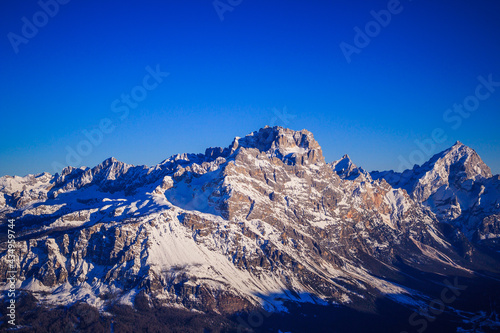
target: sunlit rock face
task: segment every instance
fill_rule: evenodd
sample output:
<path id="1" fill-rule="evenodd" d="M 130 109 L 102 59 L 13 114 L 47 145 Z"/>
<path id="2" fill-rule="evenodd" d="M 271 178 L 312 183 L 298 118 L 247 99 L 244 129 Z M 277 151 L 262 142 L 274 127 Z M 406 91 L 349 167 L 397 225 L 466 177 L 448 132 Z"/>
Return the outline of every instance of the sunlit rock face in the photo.
<path id="1" fill-rule="evenodd" d="M 499 218 L 500 182 L 472 149 L 458 143 L 421 166 L 404 172 L 367 172 L 353 163 L 347 155 L 337 161 L 326 163 L 320 146 L 308 130 L 296 131 L 279 127 L 267 127 L 235 140 L 226 148 L 208 148 L 204 154 L 177 154 L 152 167 L 128 165 L 111 158 L 92 168 L 67 168 L 54 176 L 47 174 L 0 178 L 0 218 L 15 218 L 18 245 L 14 264 L 18 275 L 19 287 L 33 291 L 43 302 L 69 304 L 82 300 L 101 308 L 112 302 L 131 304 L 139 293 L 146 293 L 150 303 L 222 313 L 231 313 L 260 306 L 272 311 L 282 310 L 286 301 L 325 304 L 374 304 L 377 298 L 387 297 L 401 303 L 417 305 L 425 299 L 425 291 L 414 291 L 399 267 L 403 265 L 418 270 L 472 274 L 476 243 L 500 237 Z M 5 275 L 9 268 L 4 243 L 0 260 L 0 274 Z M 456 250 L 457 239 L 468 249 L 466 254 Z M 443 232 L 443 223 L 450 227 Z"/>
<path id="2" fill-rule="evenodd" d="M 487 238 L 492 239 L 498 237 L 494 230 L 488 237 L 489 229 L 481 226 L 485 220 L 492 221 L 500 211 L 500 184 L 498 176 L 492 176 L 490 168 L 486 165 L 475 151 L 458 141 L 450 148 L 434 156 L 427 162 L 410 170 L 398 173 L 392 171 L 386 172 L 371 172 L 373 179 L 384 179 L 394 187 L 405 189 L 415 201 L 423 204 L 434 212 L 439 221 L 450 223 L 462 230 L 470 239 Z M 481 236 L 477 233 L 481 228 Z"/>

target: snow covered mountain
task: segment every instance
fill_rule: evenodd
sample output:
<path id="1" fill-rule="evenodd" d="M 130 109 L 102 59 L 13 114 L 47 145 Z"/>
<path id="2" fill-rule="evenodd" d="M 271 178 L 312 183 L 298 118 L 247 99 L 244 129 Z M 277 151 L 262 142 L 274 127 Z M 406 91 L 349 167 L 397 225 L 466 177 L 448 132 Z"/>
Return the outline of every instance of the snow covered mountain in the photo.
<path id="1" fill-rule="evenodd" d="M 372 181 L 370 174 L 362 168 L 358 167 L 351 161 L 350 157 L 346 154 L 340 159 L 336 161 L 329 163 L 333 171 L 339 175 L 343 179 L 353 180 L 358 179 L 362 181 Z"/>
<path id="2" fill-rule="evenodd" d="M 398 173 L 392 171 L 386 172 L 371 172 L 372 179 L 384 179 L 395 188 L 405 189 L 413 199 L 430 208 L 440 221 L 450 223 L 458 227 L 472 240 L 494 240 L 500 237 L 500 175 L 493 176 L 489 167 L 485 164 L 474 150 L 458 142 L 450 148 L 434 156 L 427 162 L 421 166 L 417 166 L 410 170 Z"/>
<path id="3" fill-rule="evenodd" d="M 236 137 L 227 148 L 208 148 L 204 154 L 178 154 L 152 167 L 127 165 L 111 157 L 92 169 L 67 167 L 61 173 L 0 178 L 0 217 L 5 228 L 7 219 L 15 219 L 17 238 L 16 260 L 17 288 L 29 291 L 44 304 L 72 304 L 83 301 L 104 311 L 113 302 L 134 305 L 138 295 L 146 296 L 150 307 L 164 306 L 229 315 L 261 307 L 270 312 L 286 311 L 290 303 L 348 307 L 373 311 L 381 298 L 410 309 L 427 306 L 435 288 L 442 288 L 437 276 L 460 276 L 464 279 L 473 279 L 479 270 L 483 276 L 498 276 L 498 256 L 475 244 L 483 240 L 500 238 L 499 213 L 500 181 L 471 149 L 459 143 L 437 155 L 420 167 L 399 174 L 394 172 L 367 172 L 353 164 L 348 156 L 329 164 L 325 162 L 321 148 L 309 131 L 266 127 L 241 138 Z M 9 268 L 6 242 L 1 240 L 0 275 L 5 277 Z"/>

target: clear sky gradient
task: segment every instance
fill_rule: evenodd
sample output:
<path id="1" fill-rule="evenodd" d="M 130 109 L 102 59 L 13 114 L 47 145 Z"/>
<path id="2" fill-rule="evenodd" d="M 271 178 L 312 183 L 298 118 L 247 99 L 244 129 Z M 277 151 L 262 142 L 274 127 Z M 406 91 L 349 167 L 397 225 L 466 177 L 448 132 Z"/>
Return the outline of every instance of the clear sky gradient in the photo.
<path id="1" fill-rule="evenodd" d="M 430 0 L 367 1 L 356 0 L 296 1 L 219 0 L 217 10 L 212 0 L 196 1 L 62 1 L 55 7 L 55 1 L 2 0 L 0 14 L 0 175 L 22 175 L 44 172 L 55 173 L 57 168 L 67 164 L 93 166 L 112 156 L 127 163 L 153 165 L 176 153 L 205 151 L 206 146 L 228 146 L 235 136 L 243 136 L 266 125 L 279 125 L 298 130 L 305 128 L 313 132 L 328 162 L 348 153 L 355 163 L 369 170 L 401 169 L 406 164 L 420 163 L 458 140 L 475 149 L 495 173 L 500 173 L 500 1 Z M 68 151 L 75 151 L 77 156 L 68 157 Z"/>

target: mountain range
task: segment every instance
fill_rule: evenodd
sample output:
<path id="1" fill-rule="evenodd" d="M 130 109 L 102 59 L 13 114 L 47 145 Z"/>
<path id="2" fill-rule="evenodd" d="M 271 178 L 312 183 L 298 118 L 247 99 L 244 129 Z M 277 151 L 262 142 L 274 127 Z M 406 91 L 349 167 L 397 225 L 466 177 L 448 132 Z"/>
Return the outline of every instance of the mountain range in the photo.
<path id="1" fill-rule="evenodd" d="M 16 286 L 25 301 L 31 300 L 31 310 L 44 307 L 41 313 L 64 312 L 70 328 L 80 331 L 126 331 L 128 326 L 142 330 L 168 316 L 151 314 L 169 310 L 201 318 L 195 325 L 193 319 L 182 323 L 186 332 L 199 326 L 201 331 L 278 332 L 424 332 L 492 332 L 499 329 L 500 269 L 500 175 L 494 175 L 474 150 L 459 142 L 422 165 L 402 172 L 386 171 L 369 172 L 358 166 L 347 156 L 327 164 L 320 146 L 308 130 L 296 131 L 280 127 L 265 127 L 242 138 L 236 137 L 227 148 L 207 148 L 204 154 L 177 154 L 152 167 L 130 165 L 111 158 L 92 168 L 67 167 L 56 175 L 46 174 L 0 177 L 0 215 L 2 231 L 0 241 L 0 276 L 7 277 L 9 271 L 16 271 Z M 26 309 L 27 314 L 19 313 L 20 321 L 26 331 L 41 327 L 48 330 L 54 322 L 42 321 Z M 8 259 L 7 235 L 8 219 L 15 221 L 16 245 L 14 269 Z M 83 326 L 82 303 L 96 313 L 96 318 Z M 123 313 L 148 321 L 127 322 Z"/>

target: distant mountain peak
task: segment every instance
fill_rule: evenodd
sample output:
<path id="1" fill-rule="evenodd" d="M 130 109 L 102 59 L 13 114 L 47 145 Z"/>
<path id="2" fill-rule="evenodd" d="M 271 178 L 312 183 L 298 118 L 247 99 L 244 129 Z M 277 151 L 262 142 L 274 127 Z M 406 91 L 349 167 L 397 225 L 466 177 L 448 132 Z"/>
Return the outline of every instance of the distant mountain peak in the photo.
<path id="1" fill-rule="evenodd" d="M 458 140 L 452 147 L 434 156 L 420 167 L 420 171 L 427 172 L 431 169 L 440 166 L 444 167 L 446 170 L 451 171 L 451 169 L 456 169 L 465 172 L 468 179 L 474 179 L 478 177 L 483 177 L 488 178 L 492 176 L 491 170 L 480 157 L 475 150 L 465 145 Z"/>
<path id="2" fill-rule="evenodd" d="M 370 180 L 371 182 L 371 177 L 368 172 L 367 172 L 362 168 L 353 163 L 351 159 L 348 154 L 344 154 L 342 158 L 336 161 L 329 163 L 329 165 L 332 169 L 340 178 L 344 179 L 353 180 L 358 178 L 362 176 L 360 180 Z"/>
<path id="3" fill-rule="evenodd" d="M 120 162 L 114 157 L 110 157 L 103 162 L 105 162 L 109 164 L 117 162 Z"/>
<path id="4" fill-rule="evenodd" d="M 416 166 L 412 169 L 406 170 L 400 173 L 392 171 L 377 172 L 377 171 L 371 173 L 373 179 L 378 179 L 383 178 L 392 186 L 396 188 L 403 188 L 415 199 L 422 202 L 426 200 L 443 186 L 448 187 L 454 184 L 460 184 L 468 180 L 475 181 L 492 177 L 491 170 L 482 160 L 475 150 L 458 141 L 453 146 L 433 156 L 426 162 L 420 166 Z"/>

